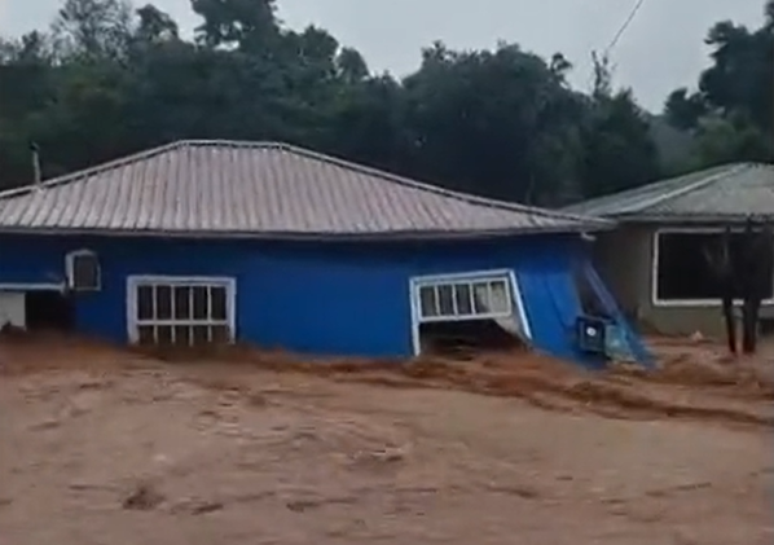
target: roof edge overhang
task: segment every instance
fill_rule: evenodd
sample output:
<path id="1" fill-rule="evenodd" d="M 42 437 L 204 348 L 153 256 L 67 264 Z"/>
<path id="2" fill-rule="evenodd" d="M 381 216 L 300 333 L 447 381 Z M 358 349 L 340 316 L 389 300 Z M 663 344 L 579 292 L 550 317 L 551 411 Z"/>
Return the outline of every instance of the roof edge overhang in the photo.
<path id="1" fill-rule="evenodd" d="M 430 231 L 400 231 L 365 233 L 328 233 L 268 232 L 249 232 L 225 231 L 213 232 L 172 230 L 123 230 L 89 229 L 35 228 L 0 228 L 0 235 L 51 236 L 61 237 L 68 236 L 85 236 L 125 238 L 154 238 L 177 239 L 284 241 L 375 242 L 473 240 L 503 238 L 515 236 L 531 236 L 551 234 L 577 234 L 597 232 L 612 229 L 616 226 L 615 222 L 603 220 L 595 224 L 562 227 L 562 226 L 531 229 L 509 229 L 474 231 L 454 231 L 450 232 Z"/>
<path id="2" fill-rule="evenodd" d="M 770 221 L 774 222 L 774 211 L 770 214 L 670 214 L 657 215 L 655 214 L 645 214 L 617 215 L 610 218 L 619 224 L 706 224 L 710 223 L 717 224 L 743 224 L 751 218 L 761 221 Z"/>

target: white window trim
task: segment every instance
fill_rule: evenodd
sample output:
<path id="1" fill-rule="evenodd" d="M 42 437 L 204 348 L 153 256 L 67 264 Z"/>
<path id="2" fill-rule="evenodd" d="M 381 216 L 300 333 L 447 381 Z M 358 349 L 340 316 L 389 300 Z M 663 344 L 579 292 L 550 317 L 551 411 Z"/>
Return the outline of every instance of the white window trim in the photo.
<path id="1" fill-rule="evenodd" d="M 532 339 L 531 327 L 525 311 L 522 295 L 515 272 L 510 269 L 476 271 L 411 277 L 409 283 L 409 292 L 411 311 L 411 328 L 413 353 L 415 357 L 421 354 L 420 329 L 420 323 L 463 321 L 476 318 L 468 316 L 451 316 L 438 319 L 421 319 L 421 304 L 419 290 L 422 285 L 461 282 L 472 282 L 488 279 L 505 279 L 508 283 L 514 311 L 527 338 Z M 503 313 L 494 313 L 490 316 L 503 317 Z"/>
<path id="2" fill-rule="evenodd" d="M 102 274 L 101 266 L 97 252 L 87 249 L 80 249 L 67 253 L 65 257 L 66 285 L 69 289 L 76 289 L 74 286 L 74 269 L 75 259 L 79 257 L 88 256 L 94 257 L 97 261 L 97 282 L 95 287 L 87 288 L 77 288 L 77 291 L 97 291 L 101 290 L 102 284 Z"/>
<path id="3" fill-rule="evenodd" d="M 658 272 L 660 252 L 660 235 L 665 234 L 720 234 L 724 233 L 724 228 L 714 227 L 672 227 L 656 229 L 652 238 L 651 283 L 650 281 L 651 301 L 654 307 L 667 308 L 718 308 L 723 305 L 721 299 L 658 299 Z M 762 301 L 762 305 L 770 306 L 774 305 L 774 297 Z M 738 233 L 743 231 L 743 227 L 734 227 L 731 232 Z M 734 299 L 734 305 L 738 306 L 742 304 L 742 299 Z M 771 280 L 774 287 L 774 274 Z"/>
<path id="4" fill-rule="evenodd" d="M 227 309 L 227 318 L 225 322 L 229 327 L 232 343 L 237 339 L 236 308 L 237 283 L 235 277 L 205 276 L 180 276 L 158 275 L 131 275 L 127 277 L 126 294 L 127 334 L 131 343 L 137 343 L 139 339 L 139 332 L 138 328 L 143 322 L 137 320 L 137 307 L 136 292 L 138 287 L 142 285 L 157 285 L 190 287 L 195 286 L 222 286 L 226 287 Z M 153 325 L 224 325 L 224 320 L 170 320 L 152 320 Z"/>

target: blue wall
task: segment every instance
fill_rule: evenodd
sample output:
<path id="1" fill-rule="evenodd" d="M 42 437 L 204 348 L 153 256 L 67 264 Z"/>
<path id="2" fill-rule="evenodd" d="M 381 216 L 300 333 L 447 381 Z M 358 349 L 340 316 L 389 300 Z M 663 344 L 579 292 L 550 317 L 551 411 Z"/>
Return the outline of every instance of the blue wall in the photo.
<path id="1" fill-rule="evenodd" d="M 538 347 L 562 357 L 575 357 L 570 342 L 574 321 L 580 306 L 568 273 L 572 256 L 581 246 L 577 236 L 535 236 L 484 242 L 335 244 L 331 243 L 284 243 L 188 241 L 130 238 L 97 238 L 1 236 L 0 243 L 0 283 L 52 282 L 62 278 L 65 253 L 83 247 L 98 252 L 102 269 L 103 290 L 77 296 L 76 311 L 79 331 L 121 342 L 126 342 L 126 276 L 134 274 L 235 276 L 237 280 L 237 337 L 267 347 L 283 347 L 298 351 L 334 354 L 385 356 L 410 354 L 412 350 L 409 281 L 410 276 L 510 268 L 517 274 L 533 336 Z"/>

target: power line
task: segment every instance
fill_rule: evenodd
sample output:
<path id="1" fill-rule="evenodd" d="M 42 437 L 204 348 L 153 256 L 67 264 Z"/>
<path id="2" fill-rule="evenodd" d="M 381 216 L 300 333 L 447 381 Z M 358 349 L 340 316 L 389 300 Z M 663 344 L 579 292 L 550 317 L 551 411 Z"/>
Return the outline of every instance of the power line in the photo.
<path id="1" fill-rule="evenodd" d="M 634 4 L 626 19 L 623 22 L 610 42 L 604 50 L 602 55 L 597 57 L 596 51 L 591 52 L 596 64 L 598 59 L 607 66 L 609 59 L 610 52 L 614 49 L 638 14 L 641 9 L 645 4 L 645 0 L 637 0 Z M 589 85 L 593 85 L 596 75 L 596 69 L 590 76 L 589 81 Z"/>
<path id="2" fill-rule="evenodd" d="M 616 46 L 643 6 L 646 0 L 637 0 L 629 14 L 604 51 L 603 57 L 607 57 L 612 49 Z"/>

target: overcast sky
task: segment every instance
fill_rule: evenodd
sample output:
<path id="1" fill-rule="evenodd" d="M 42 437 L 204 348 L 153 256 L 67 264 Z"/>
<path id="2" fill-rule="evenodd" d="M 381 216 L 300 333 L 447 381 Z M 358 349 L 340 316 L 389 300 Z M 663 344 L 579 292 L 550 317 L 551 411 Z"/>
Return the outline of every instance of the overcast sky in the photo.
<path id="1" fill-rule="evenodd" d="M 561 50 L 576 66 L 572 79 L 577 87 L 588 88 L 591 75 L 590 51 L 604 49 L 631 10 L 634 0 L 278 0 L 280 17 L 289 27 L 300 28 L 313 23 L 330 31 L 342 44 L 356 47 L 363 53 L 372 69 L 403 75 L 418 67 L 420 49 L 438 38 L 454 48 L 491 48 L 500 40 L 519 43 L 524 48 L 546 56 Z M 659 110 L 667 94 L 675 87 L 694 84 L 700 71 L 708 62 L 703 40 L 710 26 L 723 18 L 755 27 L 761 22 L 764 0 L 648 0 L 612 54 L 617 84 L 632 86 L 642 105 L 652 110 Z M 46 25 L 56 11 L 60 0 L 0 0 L 0 32 L 16 34 Z M 189 8 L 189 0 L 155 0 L 154 4 L 173 15 L 183 27 L 192 28 L 198 22 Z"/>

